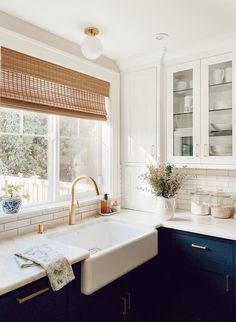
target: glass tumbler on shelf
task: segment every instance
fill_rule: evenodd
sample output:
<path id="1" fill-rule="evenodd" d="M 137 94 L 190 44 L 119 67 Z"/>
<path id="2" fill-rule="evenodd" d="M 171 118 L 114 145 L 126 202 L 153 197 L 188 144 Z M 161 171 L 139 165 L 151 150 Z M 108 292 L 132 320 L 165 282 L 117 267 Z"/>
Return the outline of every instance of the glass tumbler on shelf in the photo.
<path id="1" fill-rule="evenodd" d="M 216 193 L 211 195 L 211 200 L 210 204 L 211 208 L 211 214 L 213 217 L 222 218 L 224 219 L 232 217 L 232 216 L 234 213 L 234 203 L 232 197 L 229 195 L 227 195 L 222 192 L 218 192 Z"/>
<path id="2" fill-rule="evenodd" d="M 191 193 L 191 213 L 195 215 L 209 215 L 210 211 L 209 205 L 210 199 L 210 194 L 201 190 L 196 190 L 196 191 Z"/>

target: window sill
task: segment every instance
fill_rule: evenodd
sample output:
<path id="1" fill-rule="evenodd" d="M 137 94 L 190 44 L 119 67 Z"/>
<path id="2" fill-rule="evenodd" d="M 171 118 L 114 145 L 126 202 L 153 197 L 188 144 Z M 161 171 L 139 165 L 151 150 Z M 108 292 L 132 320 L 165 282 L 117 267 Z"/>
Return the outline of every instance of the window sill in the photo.
<path id="1" fill-rule="evenodd" d="M 70 203 L 68 200 L 67 201 L 59 202 L 54 202 L 45 204 L 35 205 L 31 207 L 22 207 L 19 213 L 15 214 L 4 214 L 1 209 L 0 213 L 0 224 L 7 222 L 16 221 L 22 219 L 30 218 L 36 216 L 45 215 L 56 212 L 64 211 L 69 209 Z M 103 195 L 98 195 L 100 196 L 96 196 L 79 199 L 79 205 L 81 206 L 85 206 L 93 204 L 97 202 L 102 199 Z"/>

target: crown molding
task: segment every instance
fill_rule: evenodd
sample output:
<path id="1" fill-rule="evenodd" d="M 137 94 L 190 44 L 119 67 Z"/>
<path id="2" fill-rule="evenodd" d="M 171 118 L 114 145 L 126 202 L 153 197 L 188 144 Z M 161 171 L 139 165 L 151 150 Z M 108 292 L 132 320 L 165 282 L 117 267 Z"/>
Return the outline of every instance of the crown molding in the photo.
<path id="1" fill-rule="evenodd" d="M 183 48 L 182 50 L 168 51 L 165 56 L 165 60 L 164 62 L 166 66 L 178 64 L 206 58 L 236 51 L 236 32 L 232 32 L 225 35 L 223 35 L 216 37 L 207 43 L 203 44 L 203 45 L 196 48 Z"/>
<path id="2" fill-rule="evenodd" d="M 159 48 L 161 49 L 155 51 L 141 54 L 133 55 L 116 61 L 117 64 L 122 72 L 126 72 L 138 70 L 156 66 L 160 66 L 164 55 L 166 51 L 166 48 Z"/>

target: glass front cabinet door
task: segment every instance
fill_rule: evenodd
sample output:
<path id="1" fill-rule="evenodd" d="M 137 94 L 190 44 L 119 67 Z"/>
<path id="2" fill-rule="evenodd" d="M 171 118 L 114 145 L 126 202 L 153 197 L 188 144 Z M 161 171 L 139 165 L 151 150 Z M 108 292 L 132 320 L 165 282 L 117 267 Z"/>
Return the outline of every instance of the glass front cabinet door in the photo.
<path id="1" fill-rule="evenodd" d="M 202 163 L 207 164 L 220 164 L 224 165 L 231 164 L 236 164 L 235 141 L 236 118 L 235 107 L 235 79 L 236 75 L 235 66 L 235 54 L 224 54 L 226 55 L 216 56 L 202 60 L 201 71 L 201 121 Z"/>
<path id="2" fill-rule="evenodd" d="M 169 67 L 167 73 L 167 124 L 166 122 L 167 130 L 167 147 L 168 161 L 175 164 L 186 164 L 190 163 L 192 164 L 199 163 L 201 150 L 200 149 L 200 61 L 187 63 Z"/>

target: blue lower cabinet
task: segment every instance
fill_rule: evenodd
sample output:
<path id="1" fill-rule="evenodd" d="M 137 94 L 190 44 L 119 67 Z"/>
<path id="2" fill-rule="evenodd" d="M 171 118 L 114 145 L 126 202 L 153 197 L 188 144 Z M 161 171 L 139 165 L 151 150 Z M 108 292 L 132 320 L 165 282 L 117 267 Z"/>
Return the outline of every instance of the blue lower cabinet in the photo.
<path id="1" fill-rule="evenodd" d="M 72 293 L 74 298 L 77 280 L 76 279 L 58 291 L 52 291 L 47 277 L 46 277 L 4 295 L 0 296 L 0 322 L 59 322 L 72 321 L 72 314 L 78 318 L 73 321 L 80 321 L 81 308 L 80 299 L 80 293 L 77 288 L 77 293 L 76 304 L 69 303 Z M 78 277 L 79 264 L 73 267 L 75 275 Z"/>
<path id="2" fill-rule="evenodd" d="M 38 322 L 55 321 L 62 322 L 66 321 L 67 317 L 67 302 L 66 291 L 67 290 L 63 289 L 57 292 L 53 292 L 50 288 L 49 284 L 47 279 L 43 279 L 26 286 L 19 289 L 1 297 L 0 298 L 0 322 Z"/>
<path id="3" fill-rule="evenodd" d="M 153 262 L 146 263 L 139 268 L 129 273 L 92 294 L 88 296 L 81 294 L 80 289 L 80 264 L 74 265 L 73 268 L 76 278 L 62 289 L 56 292 L 52 291 L 49 284 L 48 278 L 44 278 L 20 288 L 0 297 L 0 322 L 100 322 L 156 322 L 162 320 L 156 320 L 152 314 L 152 308 L 157 306 L 151 300 L 154 289 L 154 284 L 150 282 L 153 280 L 154 269 Z"/>
<path id="4" fill-rule="evenodd" d="M 122 319 L 122 311 L 123 311 L 122 307 L 120 291 L 118 287 L 114 288 L 113 284 L 106 286 L 94 293 L 90 295 L 86 296 L 87 295 L 82 295 L 83 310 L 82 322 L 90 322 L 94 321 L 101 322 L 108 322 L 112 321 L 117 322 Z"/>
<path id="5" fill-rule="evenodd" d="M 135 272 L 131 271 L 133 272 L 129 273 L 92 294 L 87 296 L 83 295 L 83 301 L 84 305 L 82 322 L 125 322 L 123 321 L 131 322 L 145 322 L 145 320 L 143 319 L 138 320 L 138 317 L 134 318 L 137 313 L 138 316 L 138 308 L 136 304 L 136 286 L 139 290 L 139 284 L 134 280 Z M 145 301 L 141 304 L 144 305 Z"/>
<path id="6" fill-rule="evenodd" d="M 166 229 L 163 228 L 163 235 L 168 239 L 171 244 L 171 253 L 169 247 L 169 260 L 166 259 L 169 269 L 170 282 L 167 286 L 169 290 L 173 289 L 172 311 L 168 321 L 181 322 L 235 322 L 236 318 L 234 300 L 234 265 L 234 242 L 229 241 L 222 239 L 207 237 L 201 235 Z"/>

